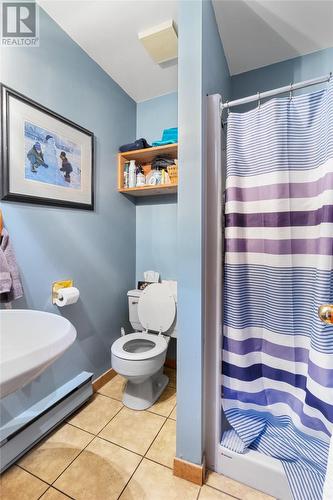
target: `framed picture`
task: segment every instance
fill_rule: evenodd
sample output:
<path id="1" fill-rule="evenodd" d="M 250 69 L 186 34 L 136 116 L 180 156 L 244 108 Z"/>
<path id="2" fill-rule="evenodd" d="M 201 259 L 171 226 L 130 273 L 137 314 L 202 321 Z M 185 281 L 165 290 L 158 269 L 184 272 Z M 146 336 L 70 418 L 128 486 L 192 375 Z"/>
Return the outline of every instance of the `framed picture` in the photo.
<path id="1" fill-rule="evenodd" d="M 2 199 L 25 202 L 93 210 L 94 206 L 94 137 L 93 133 L 11 89 L 1 84 L 1 127 Z"/>

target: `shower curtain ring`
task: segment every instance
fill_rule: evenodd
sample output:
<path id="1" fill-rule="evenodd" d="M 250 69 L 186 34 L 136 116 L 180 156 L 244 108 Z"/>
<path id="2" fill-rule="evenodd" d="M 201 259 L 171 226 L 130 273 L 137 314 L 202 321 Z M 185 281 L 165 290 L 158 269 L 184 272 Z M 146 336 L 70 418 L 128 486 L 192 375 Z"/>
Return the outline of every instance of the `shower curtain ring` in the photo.
<path id="1" fill-rule="evenodd" d="M 293 84 L 291 81 L 290 86 L 289 99 L 291 102 L 293 95 Z"/>
<path id="2" fill-rule="evenodd" d="M 258 109 L 260 109 L 261 103 L 260 94 L 259 90 L 257 94 L 258 98 L 257 96 L 258 100 Z"/>
<path id="3" fill-rule="evenodd" d="M 230 111 L 229 102 L 227 99 L 226 104 L 227 110 L 227 114 L 229 117 Z"/>

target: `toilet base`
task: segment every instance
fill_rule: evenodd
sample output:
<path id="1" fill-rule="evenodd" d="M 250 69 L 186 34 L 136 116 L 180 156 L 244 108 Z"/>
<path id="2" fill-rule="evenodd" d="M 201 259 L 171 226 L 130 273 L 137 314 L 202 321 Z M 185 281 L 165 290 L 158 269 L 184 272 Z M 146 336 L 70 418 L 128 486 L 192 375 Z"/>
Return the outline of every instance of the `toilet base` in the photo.
<path id="1" fill-rule="evenodd" d="M 152 406 L 160 396 L 169 382 L 169 378 L 163 373 L 163 366 L 157 373 L 143 382 L 138 383 L 134 383 L 130 380 L 128 380 L 126 386 L 123 397 L 123 404 L 127 407 L 136 410 L 145 410 Z"/>

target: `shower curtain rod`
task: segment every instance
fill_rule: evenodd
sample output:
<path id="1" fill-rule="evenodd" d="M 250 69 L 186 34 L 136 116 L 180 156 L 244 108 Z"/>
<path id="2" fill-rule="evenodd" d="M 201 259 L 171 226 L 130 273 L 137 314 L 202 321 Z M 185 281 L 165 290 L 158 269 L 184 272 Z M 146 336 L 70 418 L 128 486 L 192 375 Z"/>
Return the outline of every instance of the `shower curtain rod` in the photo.
<path id="1" fill-rule="evenodd" d="M 288 92 L 292 92 L 299 89 L 310 86 L 326 82 L 330 80 L 332 76 L 332 72 L 328 75 L 296 83 L 291 83 L 290 85 L 286 86 L 263 92 L 258 92 L 257 94 L 253 95 L 243 98 L 228 102 L 221 103 L 221 112 L 226 109 L 248 103 L 252 102 L 284 93 Z"/>

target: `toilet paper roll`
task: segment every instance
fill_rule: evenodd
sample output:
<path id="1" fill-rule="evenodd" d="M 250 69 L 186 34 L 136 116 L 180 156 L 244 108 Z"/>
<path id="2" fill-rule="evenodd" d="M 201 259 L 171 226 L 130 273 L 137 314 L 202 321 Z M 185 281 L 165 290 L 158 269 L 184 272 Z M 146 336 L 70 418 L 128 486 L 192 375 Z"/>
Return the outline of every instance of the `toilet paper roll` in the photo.
<path id="1" fill-rule="evenodd" d="M 79 298 L 79 290 L 75 287 L 68 287 L 66 288 L 61 288 L 58 292 L 58 297 L 56 300 L 56 306 L 61 307 L 72 304 L 77 302 Z"/>

